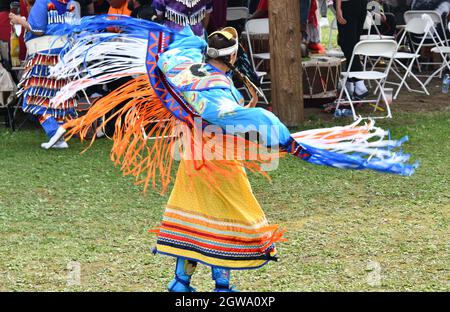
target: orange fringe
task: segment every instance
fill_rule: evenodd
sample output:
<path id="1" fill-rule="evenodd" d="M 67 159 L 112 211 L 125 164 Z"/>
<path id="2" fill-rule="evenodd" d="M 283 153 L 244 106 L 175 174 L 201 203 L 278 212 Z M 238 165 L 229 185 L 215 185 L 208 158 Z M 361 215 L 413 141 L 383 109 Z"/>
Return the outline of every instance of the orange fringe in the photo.
<path id="1" fill-rule="evenodd" d="M 210 146 L 214 136 L 201 132 L 201 136 L 195 135 L 195 131 L 202 131 L 188 124 L 178 120 L 165 108 L 157 97 L 150 85 L 146 74 L 133 79 L 94 103 L 84 116 L 70 121 L 64 125 L 68 133 L 67 140 L 77 133 L 83 141 L 92 129 L 93 123 L 116 108 L 117 110 L 104 121 L 104 125 L 116 117 L 111 159 L 116 165 L 120 165 L 124 175 L 131 175 L 135 177 L 137 184 L 143 184 L 145 191 L 151 183 L 153 189 L 161 188 L 160 192 L 165 193 L 170 185 L 173 160 L 173 153 L 179 138 L 183 139 L 184 146 L 180 149 L 181 158 L 193 162 L 193 166 L 185 166 L 196 169 L 186 173 L 190 176 L 201 175 L 213 188 L 219 186 L 217 182 L 222 178 L 228 178 L 232 181 L 233 177 L 243 166 L 250 171 L 259 173 L 268 178 L 267 173 L 261 170 L 261 164 L 267 163 L 280 156 L 280 152 L 264 155 L 250 153 L 259 147 L 258 143 L 251 142 L 240 137 L 224 135 L 220 138 L 223 144 L 214 145 L 209 149 L 216 155 L 216 160 L 209 160 L 204 158 L 203 152 L 199 161 L 192 156 L 195 150 L 204 151 L 205 147 Z M 246 148 L 242 150 L 237 148 L 238 144 L 245 144 Z M 88 147 L 92 145 L 96 138 L 94 134 Z M 233 142 L 230 147 L 226 142 Z M 147 137 L 153 137 L 150 142 Z"/>
<path id="2" fill-rule="evenodd" d="M 163 106 L 150 87 L 147 75 L 143 75 L 133 79 L 104 97 L 95 102 L 85 115 L 80 118 L 71 121 L 64 125 L 68 132 L 68 139 L 78 133 L 83 141 L 86 138 L 94 122 L 122 104 L 124 105 L 105 119 L 104 124 L 117 117 L 113 139 L 113 146 L 111 154 L 111 159 L 116 165 L 120 165 L 124 175 L 133 175 L 136 179 L 138 184 L 144 184 L 144 190 L 148 187 L 151 179 L 153 188 L 160 184 L 164 193 L 170 184 L 171 171 L 173 159 L 169 155 L 175 140 L 163 137 L 171 134 L 176 123 L 176 119 Z M 150 145 L 144 134 L 144 129 L 149 129 L 148 137 L 156 137 Z M 95 134 L 91 140 L 89 147 L 95 142 Z"/>

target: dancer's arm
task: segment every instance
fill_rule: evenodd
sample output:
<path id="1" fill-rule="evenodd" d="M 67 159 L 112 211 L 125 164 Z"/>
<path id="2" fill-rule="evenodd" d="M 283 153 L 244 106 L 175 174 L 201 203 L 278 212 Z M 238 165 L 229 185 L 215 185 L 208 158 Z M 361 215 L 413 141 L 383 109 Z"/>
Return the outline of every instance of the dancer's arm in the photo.
<path id="1" fill-rule="evenodd" d="M 302 158 L 307 157 L 307 155 L 300 156 L 302 149 L 298 143 L 292 138 L 288 129 L 273 113 L 261 108 L 244 108 L 237 103 L 230 90 L 224 89 L 214 89 L 206 91 L 195 91 L 196 97 L 188 96 L 193 91 L 184 93 L 183 97 L 187 100 L 195 98 L 197 103 L 188 103 L 194 106 L 203 119 L 214 125 L 220 126 L 227 134 L 235 134 L 249 132 L 259 132 L 259 137 L 266 146 L 271 147 L 275 147 L 279 146 L 283 150 Z M 196 105 L 202 101 L 203 105 Z"/>

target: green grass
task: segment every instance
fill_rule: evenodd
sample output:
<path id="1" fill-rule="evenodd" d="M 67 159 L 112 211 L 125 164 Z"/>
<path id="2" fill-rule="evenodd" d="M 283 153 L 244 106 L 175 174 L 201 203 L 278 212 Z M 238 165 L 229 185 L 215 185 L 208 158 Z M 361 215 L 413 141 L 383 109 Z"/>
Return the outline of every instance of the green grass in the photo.
<path id="1" fill-rule="evenodd" d="M 323 27 L 321 29 L 321 41 L 322 45 L 328 49 L 329 45 L 330 38 L 330 25 L 331 26 L 334 19 L 334 15 L 331 10 L 328 10 L 327 17 L 329 22 L 329 26 Z M 337 41 L 337 37 L 338 33 L 337 29 L 333 29 L 332 33 L 331 42 L 332 40 L 331 47 L 335 50 L 338 46 Z"/>
<path id="2" fill-rule="evenodd" d="M 271 174 L 272 182 L 255 175 L 250 177 L 256 195 L 272 223 L 278 223 L 286 228 L 289 241 L 278 245 L 280 260 L 257 270 L 232 272 L 232 281 L 241 291 L 449 291 L 449 266 L 450 156 L 449 131 L 450 113 L 448 109 L 440 112 L 397 114 L 393 120 L 380 122 L 381 126 L 391 129 L 393 136 L 398 137 L 408 134 L 411 141 L 404 146 L 422 164 L 413 177 L 402 177 L 371 172 L 355 172 L 314 166 L 289 157 L 282 160 L 279 169 Z M 145 194 L 108 161 L 111 142 L 102 139 L 82 156 L 83 145 L 75 140 L 70 142 L 71 148 L 66 151 L 43 151 L 38 146 L 46 139 L 41 131 L 29 130 L 13 133 L 0 129 L 0 290 L 27 291 L 73 290 L 78 291 L 164 291 L 173 274 L 174 259 L 150 253 L 156 238 L 146 230 L 159 225 L 167 196 L 162 197 L 150 191 Z M 193 280 L 193 285 L 203 292 L 213 288 L 209 270 L 201 265 Z M 81 286 L 67 287 L 67 263 L 77 260 L 81 265 Z M 368 263 L 376 261 L 381 267 L 381 284 L 372 286 L 366 281 L 372 273 Z M 325 121 L 306 122 L 306 127 L 330 126 Z"/>

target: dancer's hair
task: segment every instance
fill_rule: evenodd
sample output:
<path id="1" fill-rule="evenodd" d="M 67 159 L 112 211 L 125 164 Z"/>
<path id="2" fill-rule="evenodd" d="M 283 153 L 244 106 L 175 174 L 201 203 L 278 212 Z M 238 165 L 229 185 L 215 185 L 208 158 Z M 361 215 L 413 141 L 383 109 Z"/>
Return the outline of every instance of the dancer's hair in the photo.
<path id="1" fill-rule="evenodd" d="M 228 38 L 224 33 L 219 31 L 214 33 L 208 37 L 208 46 L 215 49 L 219 50 L 232 47 L 236 45 L 236 39 L 232 38 Z M 206 62 L 212 59 L 217 60 L 225 64 L 242 83 L 245 83 L 245 79 L 243 74 L 231 63 L 231 58 L 232 54 L 224 56 L 213 57 L 207 54 L 206 57 Z M 234 52 L 237 53 L 237 50 Z"/>

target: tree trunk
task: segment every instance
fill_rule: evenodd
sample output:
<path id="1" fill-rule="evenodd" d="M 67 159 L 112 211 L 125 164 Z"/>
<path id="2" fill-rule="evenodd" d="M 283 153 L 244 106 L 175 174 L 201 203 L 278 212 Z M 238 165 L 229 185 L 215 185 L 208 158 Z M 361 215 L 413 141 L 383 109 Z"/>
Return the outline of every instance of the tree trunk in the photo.
<path id="1" fill-rule="evenodd" d="M 296 0 L 269 0 L 270 42 L 270 49 L 271 57 L 270 61 L 272 89 L 272 102 L 273 112 L 288 126 L 295 126 L 302 122 L 304 118 L 303 100 L 302 77 L 301 41 L 300 8 L 300 1 Z"/>

